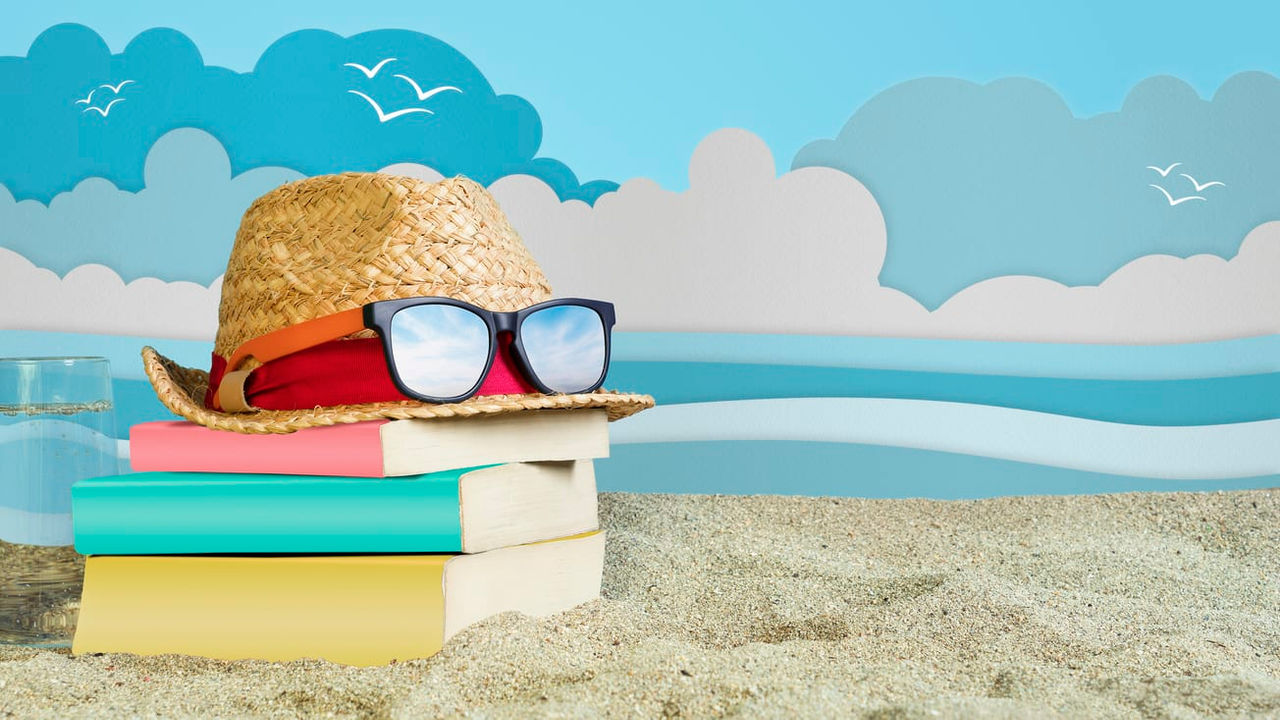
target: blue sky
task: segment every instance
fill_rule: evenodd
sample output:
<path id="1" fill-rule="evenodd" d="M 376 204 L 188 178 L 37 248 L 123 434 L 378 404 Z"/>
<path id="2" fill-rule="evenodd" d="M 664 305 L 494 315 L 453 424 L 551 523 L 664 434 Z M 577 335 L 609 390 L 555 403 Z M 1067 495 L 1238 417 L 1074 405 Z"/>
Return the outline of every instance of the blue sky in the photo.
<path id="1" fill-rule="evenodd" d="M 116 53 L 139 32 L 158 25 L 176 28 L 193 39 L 207 62 L 245 72 L 274 40 L 295 29 L 322 28 L 346 35 L 389 26 L 425 32 L 452 44 L 478 66 L 499 94 L 518 94 L 538 109 L 545 130 L 540 155 L 564 161 L 582 179 L 650 177 L 671 188 L 685 187 L 688 156 L 699 140 L 718 127 L 742 126 L 764 137 L 782 169 L 788 168 L 797 149 L 818 138 L 835 136 L 854 111 L 877 92 L 913 77 L 942 75 L 982 81 L 1013 75 L 1035 77 L 1056 89 L 1078 116 L 1116 110 L 1132 86 L 1151 75 L 1174 74 L 1205 97 L 1234 72 L 1253 69 L 1276 72 L 1280 59 L 1271 30 L 1280 22 L 1280 5 L 1259 3 L 1147 2 L 1075 2 L 1071 3 L 797 2 L 775 7 L 657 0 L 638 5 L 610 3 L 415 3 L 353 4 L 348 1 L 175 3 L 145 0 L 126 4 L 52 1 L 6 8 L 6 22 L 0 25 L 0 55 L 23 55 L 39 32 L 58 22 L 79 22 L 95 29 Z"/>

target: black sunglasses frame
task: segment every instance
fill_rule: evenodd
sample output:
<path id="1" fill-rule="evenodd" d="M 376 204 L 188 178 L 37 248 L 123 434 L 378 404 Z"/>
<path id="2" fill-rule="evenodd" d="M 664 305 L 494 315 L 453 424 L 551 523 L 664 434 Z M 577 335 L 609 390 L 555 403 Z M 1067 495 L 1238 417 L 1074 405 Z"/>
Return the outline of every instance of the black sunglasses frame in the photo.
<path id="1" fill-rule="evenodd" d="M 498 336 L 505 331 L 512 334 L 512 358 L 519 372 L 539 391 L 546 394 L 565 394 L 553 390 L 539 379 L 530 362 L 522 342 L 520 328 L 525 319 L 536 312 L 559 306 L 581 306 L 593 311 L 601 318 L 604 337 L 604 361 L 600 377 L 589 387 L 571 394 L 594 392 L 603 384 L 610 365 L 612 328 L 615 323 L 615 312 L 613 304 L 609 302 L 579 298 L 566 298 L 549 300 L 517 311 L 501 312 L 490 311 L 460 300 L 444 297 L 421 297 L 376 301 L 363 306 L 364 327 L 376 331 L 381 338 L 388 369 L 395 385 L 405 395 L 425 402 L 440 403 L 459 402 L 474 396 L 483 384 L 492 368 L 499 347 Z M 489 350 L 484 369 L 475 385 L 465 393 L 450 397 L 438 397 L 425 395 L 410 388 L 403 380 L 395 364 L 391 335 L 392 318 L 401 310 L 424 305 L 447 305 L 470 311 L 485 323 L 489 336 Z"/>

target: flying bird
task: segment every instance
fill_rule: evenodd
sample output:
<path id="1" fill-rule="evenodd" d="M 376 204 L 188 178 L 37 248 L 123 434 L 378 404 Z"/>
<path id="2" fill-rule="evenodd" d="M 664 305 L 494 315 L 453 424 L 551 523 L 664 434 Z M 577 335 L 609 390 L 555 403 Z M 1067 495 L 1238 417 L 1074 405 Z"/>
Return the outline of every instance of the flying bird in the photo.
<path id="1" fill-rule="evenodd" d="M 75 104 L 81 104 L 90 105 L 93 96 L 98 88 L 94 88 L 96 89 L 91 90 L 86 98 L 80 99 L 75 100 Z"/>
<path id="2" fill-rule="evenodd" d="M 1190 200 L 1205 200 L 1203 196 L 1194 195 L 1181 197 L 1176 199 L 1171 196 L 1169 192 L 1159 185 L 1152 184 L 1149 186 L 1158 189 L 1166 198 L 1170 206 L 1174 206 Z"/>
<path id="3" fill-rule="evenodd" d="M 367 78 L 372 79 L 387 63 L 397 60 L 393 57 L 383 59 L 370 69 L 360 64 L 352 62 L 344 63 L 344 67 L 352 67 L 362 72 Z"/>
<path id="4" fill-rule="evenodd" d="M 1185 173 L 1180 173 L 1181 176 L 1189 180 L 1195 188 L 1195 192 L 1199 192 L 1209 187 L 1217 186 L 1221 186 L 1225 187 L 1225 183 L 1218 181 L 1211 181 L 1201 184 L 1193 177 Z"/>
<path id="5" fill-rule="evenodd" d="M 104 88 L 108 88 L 112 90 L 113 94 L 118 94 L 123 87 L 128 84 L 135 83 L 133 80 L 125 80 L 116 85 L 105 84 L 99 85 L 99 89 Z"/>
<path id="6" fill-rule="evenodd" d="M 112 107 L 117 103 L 124 102 L 126 98 L 115 98 L 104 107 L 89 106 L 81 112 L 97 111 L 103 118 L 107 117 Z"/>
<path id="7" fill-rule="evenodd" d="M 420 113 L 435 114 L 430 110 L 425 108 L 413 107 L 405 108 L 389 113 L 385 113 L 378 103 L 366 94 L 356 90 L 348 90 L 348 92 L 359 96 L 365 100 L 374 108 L 378 115 L 380 123 L 384 123 L 402 116 L 413 113 Z"/>
<path id="8" fill-rule="evenodd" d="M 1155 166 L 1146 166 L 1146 169 L 1150 169 L 1155 171 L 1161 175 L 1161 177 L 1167 177 L 1170 171 L 1181 164 L 1180 162 L 1176 162 L 1163 169 Z"/>
<path id="9" fill-rule="evenodd" d="M 402 79 L 411 85 L 419 101 L 423 101 L 437 94 L 447 91 L 463 92 L 460 88 L 452 86 L 440 86 L 424 92 L 420 86 L 411 77 L 401 74 L 397 74 L 393 77 Z"/>

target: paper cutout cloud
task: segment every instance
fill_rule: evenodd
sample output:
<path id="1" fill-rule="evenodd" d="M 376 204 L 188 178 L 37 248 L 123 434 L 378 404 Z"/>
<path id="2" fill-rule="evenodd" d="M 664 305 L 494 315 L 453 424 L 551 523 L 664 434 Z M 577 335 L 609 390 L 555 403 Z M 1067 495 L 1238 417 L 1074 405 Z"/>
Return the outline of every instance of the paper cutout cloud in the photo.
<path id="1" fill-rule="evenodd" d="M 153 278 L 142 278 L 126 284 L 112 268 L 97 264 L 87 264 L 74 269 L 63 277 L 49 270 L 38 267 L 16 252 L 0 247 L 0 317 L 0 330 L 37 330 L 117 335 L 141 335 L 189 339 L 211 339 L 216 329 L 221 286 L 221 275 L 209 286 L 188 282 L 167 282 Z M 21 298 L 39 297 L 41 302 L 21 302 Z"/>
<path id="2" fill-rule="evenodd" d="M 541 121 L 531 104 L 516 95 L 497 95 L 479 69 L 454 48 L 433 37 L 405 30 L 372 31 L 346 38 L 317 29 L 296 32 L 279 39 L 264 52 L 252 72 L 240 73 L 205 64 L 196 46 L 184 34 L 168 29 L 151 29 L 136 36 L 120 54 L 113 55 L 96 32 L 79 25 L 57 25 L 38 36 L 25 57 L 0 57 L 0 158 L 0 180 L 16 198 L 47 201 L 86 177 L 105 177 L 123 189 L 136 190 L 143 186 L 143 160 L 152 144 L 169 130 L 187 126 L 205 129 L 225 144 L 234 174 L 265 166 L 284 166 L 309 175 L 348 170 L 372 170 L 396 162 L 422 162 L 446 174 L 465 174 L 485 183 L 515 171 L 544 178 L 562 197 L 592 200 L 617 186 L 605 181 L 581 184 L 566 166 L 552 159 L 535 157 L 541 141 Z"/>
<path id="3" fill-rule="evenodd" d="M 1280 184 L 1280 78 L 1251 71 L 1226 80 L 1211 99 L 1201 99 L 1189 85 L 1172 77 L 1154 77 L 1136 85 L 1118 112 L 1077 119 L 1053 89 L 1030 79 L 1004 79 L 983 86 L 959 79 L 931 78 L 909 81 L 884 91 L 857 110 L 836 138 L 810 143 L 797 154 L 792 167 L 825 166 L 843 170 L 862 180 L 882 204 L 892 245 L 881 278 L 885 285 L 905 290 L 932 309 L 963 288 L 985 278 L 1013 274 L 1037 275 L 1071 285 L 1096 284 L 1123 263 L 1151 253 L 1234 255 L 1244 234 L 1263 222 L 1280 218 L 1275 190 Z M 1206 199 L 1173 204 L 1151 184 L 1166 189 L 1174 200 L 1198 194 Z M 1165 176 L 1146 166 L 1165 167 L 1181 163 Z M 1211 181 L 1225 182 L 1197 192 L 1195 188 Z"/>
<path id="4" fill-rule="evenodd" d="M 1002 276 L 969 287 L 932 312 L 902 292 L 881 286 L 877 278 L 887 247 L 884 221 L 873 195 L 856 179 L 829 168 L 805 168 L 777 177 L 769 150 L 758 137 L 742 130 L 723 130 L 710 135 L 693 153 L 688 191 L 672 193 L 646 180 L 632 180 L 591 207 L 580 201 L 562 202 L 545 182 L 529 176 L 506 177 L 490 187 L 561 295 L 597 296 L 617 302 L 620 330 L 849 334 L 1065 342 L 1154 343 L 1212 340 L 1280 332 L 1280 222 L 1265 223 L 1250 232 L 1231 261 L 1205 254 L 1184 259 L 1163 255 L 1143 256 L 1117 269 L 1099 286 L 1069 287 L 1040 277 Z M 0 295 L 0 327 L 212 339 L 215 330 L 218 286 L 140 281 L 126 285 L 106 267 L 80 268 L 61 279 L 11 253 L 0 255 L 0 293 L 39 293 L 50 300 L 35 311 Z M 431 169 L 399 165 L 393 171 L 435 178 Z"/>
<path id="5" fill-rule="evenodd" d="M 1207 340 L 1280 332 L 1280 223 L 1267 223 L 1250 232 L 1232 261 L 1204 254 L 1184 259 L 1163 255 L 1143 256 L 1117 269 L 1097 287 L 1069 287 L 1041 277 L 1001 276 L 964 289 L 932 313 L 906 293 L 882 285 L 878 278 L 889 247 L 896 254 L 897 238 L 888 233 L 876 199 L 857 179 L 824 167 L 801 168 L 776 178 L 768 146 L 745 130 L 721 130 L 701 142 L 690 161 L 690 190 L 674 194 L 644 180 L 630 181 L 591 208 L 581 203 L 559 203 L 550 188 L 533 178 L 516 176 L 499 180 L 491 188 L 560 294 L 609 297 L 618 304 L 620 330 L 642 330 L 844 334 L 1073 342 L 1150 343 Z"/>
<path id="6" fill-rule="evenodd" d="M 92 178 L 55 197 L 48 206 L 34 200 L 18 202 L 0 185 L 0 245 L 15 250 L 39 266 L 63 274 L 84 263 L 108 264 L 127 281 L 147 276 L 206 284 L 223 272 L 241 216 L 254 199 L 280 184 L 303 177 L 298 173 L 280 168 L 258 168 L 233 177 L 227 153 L 216 139 L 200 130 L 178 129 L 164 136 L 149 150 L 144 170 L 145 187 L 136 192 L 120 189 L 106 179 Z"/>

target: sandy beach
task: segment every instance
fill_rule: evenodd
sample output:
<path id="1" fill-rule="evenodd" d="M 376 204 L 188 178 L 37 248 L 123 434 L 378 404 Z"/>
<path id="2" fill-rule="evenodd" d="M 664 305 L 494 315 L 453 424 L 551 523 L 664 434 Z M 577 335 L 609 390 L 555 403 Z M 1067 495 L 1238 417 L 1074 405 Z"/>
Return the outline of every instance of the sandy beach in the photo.
<path id="1" fill-rule="evenodd" d="M 0 647 L 0 714 L 18 717 L 121 716 L 208 717 L 430 717 L 468 714 L 485 717 L 570 717 L 859 716 L 877 718 L 948 717 L 1225 717 L 1280 716 L 1280 490 L 1223 493 L 1004 498 L 964 502 L 611 494 L 601 497 L 602 521 L 610 532 L 603 600 L 553 618 L 498 616 L 464 631 L 435 658 L 357 670 L 314 660 L 285 664 L 113 655 L 72 658 L 64 651 Z"/>

